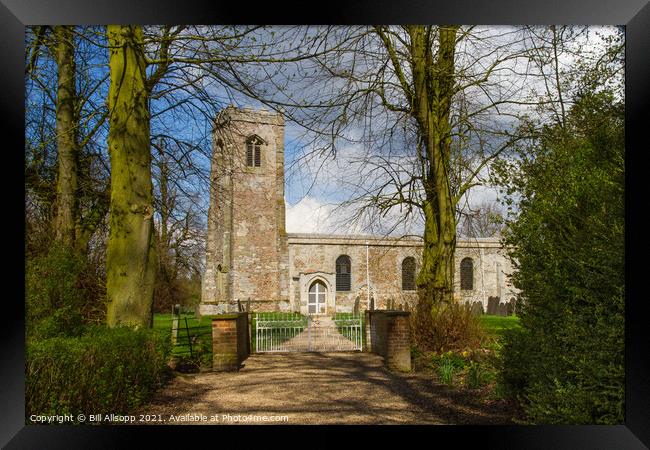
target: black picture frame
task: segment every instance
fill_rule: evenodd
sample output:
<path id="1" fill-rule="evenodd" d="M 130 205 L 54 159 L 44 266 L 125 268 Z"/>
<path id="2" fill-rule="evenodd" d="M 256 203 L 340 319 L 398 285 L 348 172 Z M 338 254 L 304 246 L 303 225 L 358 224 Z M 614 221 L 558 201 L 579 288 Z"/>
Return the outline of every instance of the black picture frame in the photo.
<path id="1" fill-rule="evenodd" d="M 650 6 L 646 0 L 570 0 L 546 2 L 530 0 L 454 1 L 362 1 L 351 4 L 338 0 L 312 4 L 303 2 L 267 2 L 256 5 L 220 0 L 187 0 L 180 2 L 169 0 L 58 0 L 3 0 L 0 6 L 2 62 L 0 70 L 2 116 L 5 131 L 2 141 L 4 202 L 5 245 L 4 296 L 1 333 L 0 400 L 2 415 L 0 422 L 0 444 L 9 448 L 112 448 L 132 445 L 141 434 L 164 442 L 166 446 L 197 445 L 196 433 L 215 445 L 232 445 L 245 438 L 244 448 L 252 446 L 251 439 L 267 442 L 277 439 L 286 444 L 289 431 L 286 426 L 270 427 L 255 435 L 246 428 L 183 427 L 182 434 L 177 427 L 71 426 L 24 425 L 24 267 L 16 262 L 24 259 L 24 162 L 24 66 L 24 26 L 35 24 L 180 23 L 215 24 L 232 23 L 311 24 L 406 23 L 551 24 L 625 25 L 626 29 L 626 351 L 626 403 L 625 424 L 616 426 L 492 426 L 368 427 L 311 427 L 309 442 L 319 447 L 335 445 L 341 442 L 335 431 L 346 433 L 360 432 L 357 436 L 365 440 L 399 433 L 402 444 L 458 445 L 473 441 L 482 448 L 647 448 L 650 444 L 650 390 L 648 309 L 642 286 L 644 263 L 643 205 L 646 201 L 642 158 L 648 147 L 650 64 Z"/>

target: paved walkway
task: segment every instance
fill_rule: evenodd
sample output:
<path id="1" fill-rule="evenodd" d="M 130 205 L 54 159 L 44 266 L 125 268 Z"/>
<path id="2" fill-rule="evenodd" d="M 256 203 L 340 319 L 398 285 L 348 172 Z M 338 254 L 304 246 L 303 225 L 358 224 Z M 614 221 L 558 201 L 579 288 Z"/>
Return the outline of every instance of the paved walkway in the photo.
<path id="1" fill-rule="evenodd" d="M 166 423 L 178 424 L 169 420 L 172 414 L 183 423 L 219 424 L 252 423 L 244 416 L 287 416 L 286 424 L 491 424 L 510 423 L 510 411 L 501 403 L 487 403 L 472 392 L 455 390 L 433 382 L 430 374 L 396 374 L 385 370 L 381 357 L 369 353 L 348 352 L 344 353 L 299 353 L 251 355 L 245 362 L 245 366 L 238 372 L 225 373 L 207 372 L 177 377 L 148 405 L 137 413 L 160 415 Z M 201 415 L 205 416 L 204 420 L 192 420 Z"/>

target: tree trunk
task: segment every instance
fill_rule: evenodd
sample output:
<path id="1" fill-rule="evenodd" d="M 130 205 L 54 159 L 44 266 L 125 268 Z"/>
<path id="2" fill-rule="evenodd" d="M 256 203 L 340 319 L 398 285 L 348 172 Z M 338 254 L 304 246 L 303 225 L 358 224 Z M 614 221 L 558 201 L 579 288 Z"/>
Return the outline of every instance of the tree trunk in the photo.
<path id="1" fill-rule="evenodd" d="M 414 87 L 413 100 L 414 115 L 418 123 L 429 164 L 424 182 L 425 198 L 423 206 L 425 221 L 422 267 L 418 275 L 417 282 L 423 302 L 427 307 L 442 302 L 452 302 L 456 231 L 455 208 L 449 182 L 449 171 L 451 140 L 450 110 L 454 86 L 454 61 L 456 33 L 458 26 L 444 26 L 439 28 L 439 45 L 435 61 L 433 56 L 430 30 L 421 26 L 408 28 L 411 39 L 411 48 L 413 83 Z"/>
<path id="2" fill-rule="evenodd" d="M 170 245 L 168 233 L 168 228 L 170 212 L 170 199 L 168 191 L 169 172 L 166 156 L 163 151 L 161 142 L 161 146 L 159 150 L 160 156 L 159 166 L 160 176 L 159 182 L 160 196 L 160 244 L 159 248 L 160 256 L 160 261 L 166 271 L 169 265 L 169 255 Z"/>
<path id="3" fill-rule="evenodd" d="M 142 29 L 138 26 L 114 26 L 108 26 L 108 36 L 110 48 L 109 131 L 108 143 L 111 167 L 110 227 L 107 249 L 107 295 L 108 299 L 107 322 L 109 326 L 125 325 L 139 327 L 150 327 L 155 277 L 155 248 L 153 236 L 153 191 L 151 171 L 150 135 L 150 117 L 148 107 L 148 94 L 146 88 L 146 68 Z"/>
<path id="4" fill-rule="evenodd" d="M 425 219 L 423 239 L 422 265 L 416 281 L 418 289 L 419 300 L 414 316 L 414 338 L 416 344 L 426 348 L 433 343 L 432 309 L 443 303 L 450 303 L 453 299 L 454 257 L 456 238 L 455 206 L 449 183 L 449 169 L 451 140 L 450 109 L 454 86 L 454 60 L 456 27 L 440 27 L 438 52 L 434 60 L 432 49 L 431 27 L 411 26 L 407 28 L 411 42 L 411 67 L 413 79 L 412 102 L 412 113 L 418 124 L 421 143 L 428 163 L 423 179 L 425 194 L 422 206 Z"/>
<path id="5" fill-rule="evenodd" d="M 55 43 L 54 50 L 58 73 L 58 83 L 56 105 L 56 134 L 58 158 L 58 168 L 56 202 L 56 216 L 53 224 L 54 228 L 55 241 L 69 248 L 73 247 L 75 235 L 75 225 L 78 202 L 77 198 L 78 170 L 77 125 L 75 110 L 76 88 L 73 30 L 70 26 L 54 26 Z"/>

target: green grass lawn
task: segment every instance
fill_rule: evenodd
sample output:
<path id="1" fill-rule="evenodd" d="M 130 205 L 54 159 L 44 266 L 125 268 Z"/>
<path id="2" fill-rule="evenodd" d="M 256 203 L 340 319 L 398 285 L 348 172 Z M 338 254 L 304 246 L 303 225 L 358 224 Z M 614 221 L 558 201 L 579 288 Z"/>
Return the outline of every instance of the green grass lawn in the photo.
<path id="1" fill-rule="evenodd" d="M 190 354 L 190 340 L 192 343 L 191 353 L 199 355 L 211 353 L 211 318 L 205 315 L 199 319 L 192 314 L 185 313 L 180 315 L 176 345 L 172 348 L 172 355 L 177 356 Z M 172 325 L 172 313 L 154 313 L 153 328 L 168 331 L 171 339 Z"/>
<path id="2" fill-rule="evenodd" d="M 203 316 L 200 320 L 195 317 L 193 313 L 185 313 L 180 315 L 180 321 L 184 327 L 185 323 L 185 318 L 187 320 L 188 327 L 205 326 L 211 326 L 211 318 L 208 316 Z M 171 330 L 172 318 L 172 313 L 154 313 L 153 327 L 157 329 L 167 329 Z"/>
<path id="3" fill-rule="evenodd" d="M 479 318 L 482 325 L 487 332 L 498 337 L 502 337 L 505 330 L 520 327 L 518 316 L 508 316 L 486 315 L 481 315 Z"/>

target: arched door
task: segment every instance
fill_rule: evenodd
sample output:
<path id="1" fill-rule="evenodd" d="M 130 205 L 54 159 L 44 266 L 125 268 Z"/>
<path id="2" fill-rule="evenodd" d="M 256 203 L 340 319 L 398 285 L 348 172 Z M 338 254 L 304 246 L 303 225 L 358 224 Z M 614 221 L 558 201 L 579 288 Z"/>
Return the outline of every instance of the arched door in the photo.
<path id="1" fill-rule="evenodd" d="M 325 284 L 321 281 L 317 280 L 312 283 L 309 289 L 308 300 L 308 314 L 326 314 L 326 302 L 327 290 Z"/>

